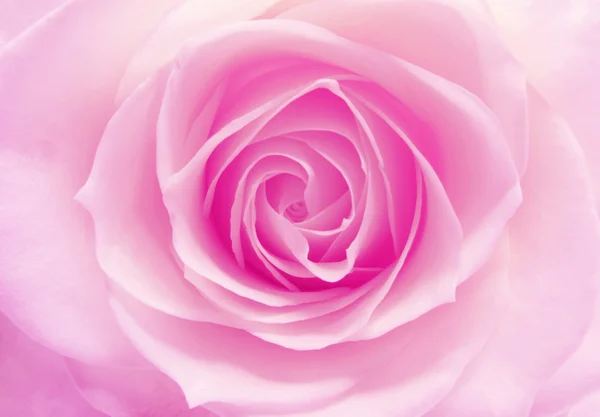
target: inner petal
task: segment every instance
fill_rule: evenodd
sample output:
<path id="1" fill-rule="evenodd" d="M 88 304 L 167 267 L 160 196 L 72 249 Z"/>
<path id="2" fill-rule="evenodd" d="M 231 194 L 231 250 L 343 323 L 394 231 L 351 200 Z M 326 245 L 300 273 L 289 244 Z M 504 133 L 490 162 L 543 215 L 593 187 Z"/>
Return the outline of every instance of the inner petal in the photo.
<path id="1" fill-rule="evenodd" d="M 329 208 L 348 192 L 347 184 L 334 166 L 304 143 L 290 138 L 271 138 L 248 145 L 224 171 L 215 190 L 214 209 L 211 215 L 222 230 L 230 230 L 232 248 L 239 262 L 243 262 L 241 252 L 240 233 L 241 211 L 244 204 L 242 197 L 247 199 L 247 178 L 253 166 L 266 157 L 276 155 L 284 156 L 300 164 L 304 169 L 305 177 L 300 177 L 289 174 L 273 172 L 273 177 L 266 181 L 267 199 L 275 212 L 283 215 L 287 212 L 292 217 L 294 222 L 301 222 L 311 213 L 319 213 L 325 208 Z M 227 214 L 230 207 L 231 213 Z"/>
<path id="2" fill-rule="evenodd" d="M 266 188 L 267 199 L 273 208 L 280 213 L 284 213 L 287 208 L 292 205 L 301 202 L 304 206 L 305 213 L 309 213 L 304 202 L 304 196 L 307 184 L 297 177 L 283 173 L 267 180 L 265 184 Z"/>
<path id="3" fill-rule="evenodd" d="M 303 200 L 299 200 L 287 206 L 284 213 L 285 217 L 289 220 L 295 223 L 300 222 L 304 220 L 309 216 L 308 211 L 306 204 Z"/>
<path id="4" fill-rule="evenodd" d="M 265 239 L 261 242 L 258 241 L 254 232 L 242 227 L 242 214 L 248 200 L 252 200 L 257 188 L 270 179 L 280 177 L 292 182 L 300 193 L 306 185 L 306 171 L 299 162 L 281 155 L 272 155 L 261 159 L 250 166 L 244 173 L 237 188 L 230 217 L 230 233 L 233 251 L 239 264 L 243 266 L 247 258 L 252 266 L 259 270 L 263 269 L 287 288 L 291 290 L 297 290 L 296 286 L 289 281 L 281 271 L 280 264 L 289 262 L 285 252 L 277 242 L 273 245 L 272 240 Z M 250 245 L 244 245 L 244 236 L 248 239 Z"/>

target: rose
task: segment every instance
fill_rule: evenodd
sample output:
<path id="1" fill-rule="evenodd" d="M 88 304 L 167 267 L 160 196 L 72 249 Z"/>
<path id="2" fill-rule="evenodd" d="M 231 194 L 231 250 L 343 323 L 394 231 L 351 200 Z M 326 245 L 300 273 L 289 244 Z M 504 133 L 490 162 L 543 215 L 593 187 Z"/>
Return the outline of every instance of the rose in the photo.
<path id="1" fill-rule="evenodd" d="M 187 413 L 181 390 L 193 413 L 242 416 L 550 416 L 570 409 L 575 416 L 594 408 L 594 396 L 574 406 L 598 387 L 598 314 L 593 313 L 598 281 L 597 159 L 595 105 L 599 99 L 595 82 L 598 4 L 590 0 L 575 6 L 535 2 L 526 7 L 517 2 L 320 0 L 299 2 L 226 1 L 214 6 L 204 1 L 70 1 L 4 45 L 0 58 L 1 211 L 0 308 L 15 326 L 53 352 L 27 342 L 7 321 L 2 325 L 8 360 L 1 381 L 6 386 L 5 413 L 47 413 L 59 403 L 63 414 L 92 415 L 59 366 L 62 355 L 81 395 L 96 409 L 113 416 Z M 28 363 L 14 356 L 37 357 L 44 372 L 37 385 L 22 382 Z M 33 19 L 44 15 L 42 8 L 31 7 Z"/>
<path id="2" fill-rule="evenodd" d="M 331 415 L 552 415 L 567 409 L 596 387 L 597 326 L 592 321 L 596 287 L 597 221 L 589 179 L 594 177 L 594 91 L 582 90 L 595 45 L 584 36 L 594 32 L 584 9 L 531 8 L 491 4 L 492 17 L 466 3 L 320 1 L 294 7 L 243 9 L 206 20 L 208 9 L 187 1 L 163 16 L 169 4 L 157 2 L 150 9 L 134 2 L 71 3 L 7 45 L 0 60 L 2 103 L 2 309 L 15 324 L 36 340 L 67 357 L 68 370 L 90 404 L 112 415 L 175 414 L 185 406 L 170 382 L 151 370 L 134 370 L 140 361 L 127 341 L 180 385 L 191 405 L 202 404 L 220 414 Z M 288 241 L 316 203 L 333 203 L 335 219 L 367 232 L 356 258 L 368 268 L 346 277 L 348 252 L 337 264 L 311 264 L 296 241 Z M 51 354 L 32 347 L 24 354 L 41 358 L 46 379 L 34 387 L 4 376 L 17 403 L 5 405 L 10 415 L 47 407 L 42 399 L 60 394 L 49 389 L 63 377 Z M 270 112 L 274 104 L 282 109 L 261 131 L 263 116 L 218 137 L 228 120 L 260 110 Z M 271 248 L 284 253 L 253 251 L 237 232 L 256 221 Z M 531 37 L 531 28 L 548 35 L 541 22 L 549 18 L 568 23 L 557 37 L 566 47 L 554 49 L 545 37 Z M 66 381 L 61 406 L 75 414 L 90 413 Z M 348 140 L 314 131 L 317 123 L 348 121 L 348 114 L 362 123 L 339 123 Z M 271 139 L 267 135 L 293 124 L 312 127 L 311 135 Z M 232 201 L 239 183 L 251 204 L 229 224 L 222 214 L 241 210 Z M 8 353 L 23 354 L 21 338 L 6 324 Z M 252 180 L 270 170 L 290 174 L 269 179 L 269 187 L 252 189 Z M 281 15 L 285 20 L 223 26 L 227 21 Z M 268 203 L 281 209 L 278 226 L 266 227 Z M 276 261 L 280 270 L 294 269 L 265 288 Z M 311 249 L 324 251 L 323 242 L 311 235 Z M 263 142 L 228 148 L 246 137 Z M 525 74 L 504 47 L 502 39 L 527 70 Z M 74 195 L 91 213 L 95 227 L 75 200 Z M 593 396 L 572 413 L 593 407 Z M 561 66 L 565 50 L 572 54 L 568 67 Z M 303 291 L 269 290 L 278 284 Z M 305 196 L 308 212 L 295 202 Z M 229 136 L 219 149 L 208 146 Z M 303 278 L 307 270 L 323 280 Z M 355 198 L 367 182 L 369 193 Z M 267 260 L 244 258 L 267 253 Z M 222 174 L 226 181 L 205 181 Z M 262 265 L 272 270 L 249 273 Z M 145 44 L 138 43 L 153 29 Z"/>

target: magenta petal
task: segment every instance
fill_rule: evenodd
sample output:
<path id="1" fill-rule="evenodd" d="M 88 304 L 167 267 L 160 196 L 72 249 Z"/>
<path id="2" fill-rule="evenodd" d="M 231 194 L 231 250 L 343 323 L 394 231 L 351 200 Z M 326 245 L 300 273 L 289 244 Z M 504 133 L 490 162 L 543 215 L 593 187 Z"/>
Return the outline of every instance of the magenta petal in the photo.
<path id="1" fill-rule="evenodd" d="M 358 340 L 371 337 L 362 335 L 361 330 L 368 322 L 373 311 L 381 301 L 394 281 L 398 272 L 404 263 L 411 247 L 419 226 L 422 199 L 419 191 L 415 210 L 416 214 L 413 223 L 409 239 L 401 257 L 394 265 L 381 272 L 377 277 L 359 287 L 349 294 L 340 299 L 340 301 L 350 298 L 354 303 L 347 305 L 340 303 L 335 310 L 324 316 L 289 324 L 285 326 L 268 326 L 252 325 L 247 328 L 251 333 L 272 343 L 298 350 L 319 349 L 347 340 Z M 437 292 L 442 294 L 442 299 L 454 295 L 454 288 L 451 283 Z M 444 257 L 434 265 L 446 267 L 446 258 Z M 426 311 L 431 308 L 430 303 L 425 303 L 425 309 L 419 312 Z M 394 325 L 399 325 L 405 317 L 400 317 Z M 422 303 L 416 305 L 417 309 L 423 308 Z M 434 302 L 440 304 L 439 299 L 435 297 Z M 455 234 L 450 234 L 450 238 L 454 238 Z M 437 249 L 437 245 L 430 245 Z M 414 295 L 409 294 L 409 298 Z"/>
<path id="2" fill-rule="evenodd" d="M 345 219 L 331 208 L 325 213 L 313 214 L 310 218 L 295 225 L 311 241 L 318 240 L 317 235 L 325 236 L 326 234 L 317 232 L 314 228 L 324 232 L 327 228 L 323 225 L 330 217 L 332 222 L 327 234 L 330 238 L 321 240 L 319 244 L 327 246 L 320 249 L 318 258 L 322 258 L 327 248 L 340 233 L 356 220 L 365 189 L 366 162 L 359 133 L 359 129 L 350 110 L 344 102 L 326 90 L 321 90 L 318 95 L 318 102 L 313 106 L 310 97 L 304 96 L 286 106 L 261 130 L 256 140 L 272 137 L 285 136 L 300 140 L 327 159 L 344 177 L 351 197 L 351 212 Z M 342 201 L 336 204 L 344 205 Z"/>
<path id="3" fill-rule="evenodd" d="M 270 176 L 279 175 L 283 172 L 293 175 L 297 178 L 306 180 L 306 166 L 292 158 L 286 158 L 281 155 L 267 157 L 260 160 L 249 169 L 241 179 L 231 213 L 231 232 L 233 248 L 236 255 L 242 250 L 240 240 L 242 225 L 252 245 L 253 252 L 276 279 L 289 289 L 298 290 L 295 285 L 291 283 L 280 273 L 272 267 L 282 268 L 277 264 L 285 261 L 269 251 L 259 240 L 254 229 L 254 225 L 242 224 L 242 219 L 250 204 L 254 204 L 254 195 L 259 187 Z M 285 253 L 285 248 L 279 248 L 278 253 Z M 243 261 L 243 255 L 240 253 L 241 261 Z M 280 152 L 274 149 L 275 155 Z M 268 208 L 273 209 L 267 202 Z M 278 233 L 274 232 L 271 236 Z M 264 190 L 264 186 L 260 189 Z"/>
<path id="4" fill-rule="evenodd" d="M 418 171 L 422 179 L 422 186 L 417 188 L 417 204 L 415 208 L 418 230 L 414 230 L 414 222 L 409 235 L 409 239 L 400 259 L 380 275 L 386 282 L 374 291 L 377 303 L 372 303 L 370 308 L 371 316 L 368 322 L 353 338 L 359 340 L 377 337 L 420 316 L 439 305 L 454 301 L 456 288 L 458 284 L 459 252 L 462 239 L 462 230 L 439 180 L 424 158 L 413 148 L 419 167 Z M 418 243 L 413 242 L 418 238 Z"/>
<path id="5" fill-rule="evenodd" d="M 347 262 L 343 261 L 339 262 L 319 263 L 309 260 L 309 245 L 307 240 L 297 228 L 286 218 L 273 210 L 268 203 L 264 191 L 260 194 L 260 188 L 256 203 L 259 215 L 254 215 L 252 220 L 259 222 L 256 226 L 259 231 L 262 230 L 271 237 L 274 245 L 282 249 L 284 253 L 291 257 L 295 261 L 287 262 L 270 258 L 274 264 L 290 274 L 300 278 L 305 277 L 317 277 L 328 282 L 334 282 L 342 278 L 349 272 L 352 266 Z"/>
<path id="6" fill-rule="evenodd" d="M 387 249 L 390 259 L 400 255 L 407 240 L 414 214 L 412 202 L 416 199 L 415 159 L 413 154 L 402 138 L 390 129 L 386 131 L 381 129 L 386 123 L 376 118 L 372 118 L 368 120 L 355 103 L 346 93 L 342 86 L 348 82 L 344 79 L 337 87 L 335 92 L 348 106 L 355 116 L 357 124 L 362 128 L 364 147 L 369 149 L 372 163 L 370 175 L 381 179 L 386 196 L 375 197 L 378 204 L 386 207 L 387 215 L 393 248 Z M 368 216 L 363 220 L 367 225 L 367 229 L 371 227 L 370 223 L 373 216 Z M 384 234 L 377 234 L 374 238 L 383 244 Z M 382 255 L 387 245 L 377 247 L 376 251 Z M 366 246 L 375 246 L 373 242 L 369 242 Z M 383 207 L 377 210 L 382 213 Z"/>
<path id="7" fill-rule="evenodd" d="M 265 109 L 260 109 L 235 120 L 227 125 L 211 138 L 185 167 L 170 179 L 164 193 L 165 202 L 171 214 L 174 228 L 174 245 L 182 260 L 199 275 L 216 282 L 231 290 L 244 291 L 247 295 L 248 285 L 266 290 L 265 283 L 253 278 L 241 280 L 233 279 L 234 275 L 248 274 L 230 264 L 227 253 L 222 248 L 211 245 L 209 233 L 213 233 L 206 219 L 200 215 L 202 209 L 196 192 L 191 191 L 200 189 L 205 174 L 204 165 L 211 153 L 221 142 L 235 132 L 240 137 L 235 137 L 238 153 L 280 109 L 299 96 L 327 84 L 327 80 L 315 82 L 299 91 L 290 93 L 291 97 L 266 104 L 266 109 L 272 108 L 267 114 L 263 114 Z M 322 299 L 330 297 L 325 293 L 301 294 L 285 294 L 286 299 Z M 257 119 L 255 123 L 248 126 L 249 131 L 237 130 Z"/>
<path id="8" fill-rule="evenodd" d="M 220 71 L 227 62 L 217 60 L 212 67 L 207 67 L 208 63 L 204 62 L 200 72 L 191 63 L 180 67 L 171 74 L 158 124 L 158 169 L 160 182 L 164 188 L 169 177 L 182 169 L 205 144 L 210 137 L 215 135 L 221 139 L 211 141 L 209 147 L 212 158 L 207 158 L 211 165 L 208 169 L 211 180 L 218 179 L 222 171 L 242 148 L 236 140 L 224 140 L 229 136 L 249 123 L 260 118 L 275 107 L 283 107 L 291 95 L 318 80 L 340 72 L 339 68 L 313 63 L 303 65 L 303 71 L 298 70 L 281 72 L 277 66 L 277 77 L 268 72 L 264 75 L 262 66 L 258 66 L 258 73 L 254 75 L 253 62 L 246 62 L 240 59 L 235 62 L 236 71 L 229 77 L 224 78 Z M 287 65 L 288 61 L 283 59 L 275 62 Z"/>
<path id="9" fill-rule="evenodd" d="M 521 194 L 518 175 L 494 116 L 478 99 L 466 91 L 438 79 L 433 79 L 423 72 L 415 72 L 415 76 L 422 82 L 414 84 L 415 93 L 403 95 L 400 99 L 391 96 L 379 88 L 370 88 L 359 83 L 353 83 L 347 87 L 356 99 L 386 122 L 401 137 L 408 138 L 430 163 L 439 177 L 461 224 L 465 238 L 462 249 L 461 281 L 468 278 L 489 256 L 501 234 L 507 221 L 515 212 L 521 201 Z"/>

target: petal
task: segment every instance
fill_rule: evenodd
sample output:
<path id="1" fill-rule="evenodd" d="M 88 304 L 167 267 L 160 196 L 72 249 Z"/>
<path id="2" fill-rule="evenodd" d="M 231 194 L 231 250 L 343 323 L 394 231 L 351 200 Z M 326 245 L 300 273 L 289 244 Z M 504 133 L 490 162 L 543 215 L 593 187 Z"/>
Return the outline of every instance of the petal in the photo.
<path id="1" fill-rule="evenodd" d="M 448 89 L 462 100 L 472 103 L 475 98 L 455 85 L 391 56 L 345 40 L 319 28 L 308 24 L 281 20 L 253 22 L 229 26 L 198 40 L 180 57 L 179 84 L 184 85 L 187 98 L 205 91 L 203 87 L 235 57 L 237 65 L 241 65 L 267 53 L 272 57 L 276 53 L 282 54 L 282 58 L 311 59 L 346 68 L 385 87 L 396 96 L 411 101 L 418 116 L 424 117 L 428 114 L 430 101 L 443 99 L 435 95 L 440 86 Z M 174 206 L 169 209 L 174 219 L 175 242 L 181 246 L 179 252 L 186 263 L 210 279 L 210 274 L 200 271 L 213 261 L 199 262 L 199 254 L 203 249 L 190 250 L 191 239 L 186 234 L 194 233 L 190 221 L 199 222 L 194 199 L 184 201 L 182 197 L 190 194 L 189 190 L 198 189 L 201 179 L 197 174 L 202 169 L 209 147 L 205 143 L 203 149 L 182 169 L 169 179 L 165 192 L 167 204 L 186 203 L 181 207 Z M 218 136 L 210 137 L 211 146 L 233 133 L 221 129 Z M 258 119 L 259 113 L 247 114 L 243 123 Z M 517 178 L 513 169 L 508 169 L 508 179 Z M 502 158 L 505 154 L 500 144 L 495 148 Z M 416 85 L 425 98 L 413 92 Z M 511 207 L 519 198 L 513 198 L 508 202 Z M 371 58 L 367 60 L 356 60 L 358 56 Z M 200 72 L 206 77 L 197 78 Z M 235 122 L 242 124 L 241 118 Z M 184 216 L 187 221 L 180 221 Z M 491 127 L 496 128 L 491 121 Z M 173 124 L 173 128 L 180 124 Z"/>
<path id="2" fill-rule="evenodd" d="M 108 123 L 97 152 L 89 178 L 76 197 L 91 214 L 94 220 L 97 256 L 100 265 L 111 281 L 132 294 L 148 305 L 181 317 L 199 318 L 211 313 L 202 308 L 206 303 L 184 277 L 170 244 L 172 232 L 168 214 L 163 204 L 156 171 L 156 124 L 168 73 L 166 69 L 150 80 L 129 97 Z"/>
<path id="3" fill-rule="evenodd" d="M 70 2 L 0 51 L 0 237 L 0 307 L 18 326 L 35 339 L 67 355 L 90 361 L 109 360 L 127 355 L 128 345 L 115 325 L 107 304 L 103 275 L 95 261 L 89 218 L 72 198 L 87 176 L 98 140 L 114 107 L 113 102 L 119 79 L 133 50 L 174 0 L 159 0 L 150 7 L 138 1 L 127 0 L 83 1 Z"/>
<path id="4" fill-rule="evenodd" d="M 234 155 L 248 145 L 268 120 L 282 108 L 298 97 L 318 88 L 325 81 L 317 81 L 288 95 L 292 97 L 279 98 L 263 105 L 252 112 L 234 120 L 210 138 L 188 164 L 180 171 L 168 178 L 164 193 L 165 203 L 171 215 L 174 232 L 174 247 L 183 261 L 195 274 L 189 275 L 190 279 L 210 280 L 240 295 L 275 306 L 296 304 L 327 299 L 345 290 L 339 289 L 312 293 L 288 292 L 272 286 L 264 280 L 233 262 L 231 254 L 220 245 L 213 245 L 218 237 L 208 218 L 197 214 L 202 212 L 202 203 L 200 193 L 206 172 L 206 163 L 216 148 L 225 140 L 230 139 L 229 145 Z"/>
<path id="5" fill-rule="evenodd" d="M 213 417 L 214 415 L 204 408 L 200 407 L 190 410 L 180 389 L 170 378 L 155 369 L 137 369 L 102 367 L 84 364 L 73 360 L 67 360 L 66 364 L 69 372 L 81 394 L 86 400 L 98 410 L 112 417 L 145 417 L 149 416 L 180 417 Z"/>
<path id="6" fill-rule="evenodd" d="M 494 116 L 483 103 L 467 91 L 443 79 L 384 53 L 347 41 L 317 27 L 303 23 L 283 21 L 252 22 L 229 26 L 195 41 L 180 58 L 177 83 L 179 91 L 189 97 L 203 94 L 205 84 L 214 80 L 219 71 L 224 70 L 234 56 L 236 65 L 245 65 L 256 56 L 282 54 L 282 58 L 312 59 L 346 68 L 385 87 L 393 95 L 404 100 L 417 117 L 430 120 L 432 105 L 439 106 L 439 114 L 453 110 L 460 116 L 461 126 L 475 138 L 481 136 L 490 140 L 478 145 L 480 153 L 498 164 L 485 164 L 469 161 L 480 169 L 489 169 L 484 178 L 492 180 L 491 196 L 486 193 L 483 206 L 472 205 L 478 210 L 475 216 L 464 215 L 465 226 L 470 226 L 470 231 L 483 229 L 486 233 L 485 245 L 475 245 L 480 239 L 469 239 L 467 249 L 477 249 L 476 256 L 465 250 L 463 278 L 470 276 L 473 270 L 477 269 L 493 248 L 506 221 L 520 202 L 517 174 Z M 225 270 L 232 259 L 225 253 L 216 254 L 208 226 L 200 225 L 200 196 L 192 191 L 202 187 L 201 173 L 212 147 L 242 127 L 260 120 L 264 108 L 258 108 L 256 112 L 241 116 L 215 133 L 190 162 L 166 181 L 166 200 L 174 219 L 175 245 L 182 259 L 195 274 L 185 274 L 200 287 L 202 280 L 211 279 L 226 288 L 258 301 L 256 289 L 244 288 L 249 282 L 237 282 L 235 269 Z M 451 301 L 458 275 L 454 269 L 457 259 L 435 257 L 438 262 L 433 263 L 422 260 L 419 265 L 426 267 L 433 265 L 440 268 L 440 273 L 427 274 L 435 279 L 430 282 L 442 282 L 436 289 L 436 298 L 424 297 L 418 304 L 420 313 L 439 304 L 439 300 Z M 452 233 L 441 234 L 444 238 L 431 243 L 437 248 L 425 253 L 424 260 L 443 245 L 459 249 L 456 239 L 460 239 L 460 229 L 451 207 L 445 207 L 436 214 L 446 216 L 450 221 L 435 223 L 446 228 L 452 224 Z M 467 214 L 471 209 L 468 199 L 460 198 L 467 195 L 458 180 L 453 183 L 456 199 Z M 250 142 L 255 130 L 239 137 L 235 136 L 229 146 L 235 150 Z M 373 309 L 389 289 L 387 283 L 376 298 L 370 298 L 364 309 Z M 390 330 L 398 320 L 384 320 L 372 337 Z M 445 132 L 452 132 L 454 116 L 437 121 Z M 431 184 L 440 185 L 435 173 L 430 167 L 428 174 Z M 489 210 L 493 212 L 493 227 L 485 227 Z M 448 146 L 446 157 L 451 159 L 459 154 Z M 370 316 L 363 311 L 357 323 L 361 324 Z M 401 320 L 412 319 L 417 316 L 414 309 Z M 465 180 L 470 172 L 459 171 L 458 179 Z M 443 191 L 437 190 L 440 202 L 448 198 Z M 386 276 L 393 278 L 396 270 L 389 270 Z M 453 139 L 461 146 L 460 136 L 456 135 Z M 419 286 L 418 280 L 411 280 L 415 289 Z M 355 314 L 360 314 L 360 309 L 354 309 Z M 356 60 L 358 56 L 369 59 Z M 173 123 L 171 127 L 176 128 L 179 124 Z M 455 279 L 447 279 L 449 273 Z M 194 241 L 197 237 L 205 242 Z M 495 169 L 501 170 L 494 175 Z"/>
<path id="7" fill-rule="evenodd" d="M 49 416 L 74 417 L 107 417 L 104 413 L 98 412 L 87 403 L 78 392 L 64 366 L 63 357 L 36 343 L 11 323 L 4 315 L 0 314 L 0 415 L 9 417 L 45 417 Z"/>
<path id="8" fill-rule="evenodd" d="M 452 393 L 427 417 L 448 416 L 468 417 L 489 414 L 499 417 L 516 417 L 527 416 L 537 390 L 577 349 L 590 325 L 597 291 L 597 278 L 600 271 L 600 225 L 594 205 L 592 192 L 584 156 L 575 139 L 562 120 L 551 111 L 543 100 L 532 91 L 530 95 L 531 143 L 529 167 L 523 181 L 524 204 L 508 227 L 511 248 L 510 271 L 511 307 L 481 354 L 468 368 Z"/>
<path id="9" fill-rule="evenodd" d="M 243 404 L 253 407 L 280 408 L 296 407 L 300 404 L 321 401 L 342 392 L 352 384 L 348 371 L 352 360 L 357 358 L 356 354 L 338 355 L 303 352 L 298 356 L 294 351 L 266 343 L 243 331 L 213 324 L 186 321 L 158 313 L 127 297 L 122 293 L 115 298 L 113 306 L 121 324 L 144 354 L 160 369 L 175 380 L 182 388 L 190 406 L 216 402 Z M 323 368 L 329 360 L 335 363 Z M 298 368 L 299 359 L 304 364 Z"/>
<path id="10" fill-rule="evenodd" d="M 600 413 L 600 392 L 597 391 L 592 394 L 584 399 L 570 410 L 567 417 L 597 417 Z"/>
<path id="11" fill-rule="evenodd" d="M 598 353 L 600 349 L 600 305 L 596 303 L 595 308 L 594 319 L 582 343 L 575 352 L 543 386 L 536 396 L 531 413 L 531 417 L 541 417 L 552 416 L 562 411 L 567 411 L 570 406 L 579 401 L 590 392 L 600 389 L 600 357 Z"/>
<path id="12" fill-rule="evenodd" d="M 444 0 L 421 1 L 407 0 L 394 1 L 380 0 L 334 0 L 330 1 L 316 1 L 301 5 L 283 13 L 279 18 L 303 20 L 327 29 L 345 38 L 389 53 L 461 86 L 481 99 L 497 117 L 519 172 L 523 172 L 526 165 L 528 136 L 526 114 L 525 74 L 506 48 L 493 27 L 488 24 L 478 4 L 479 0 L 448 1 Z"/>
<path id="13" fill-rule="evenodd" d="M 129 95 L 137 85 L 159 68 L 173 59 L 189 39 L 220 26 L 225 26 L 232 23 L 254 19 L 266 14 L 278 14 L 299 3 L 314 0 L 225 0 L 217 2 L 209 0 L 184 0 L 166 16 L 154 30 L 142 47 L 137 50 L 121 83 L 118 96 L 123 99 Z"/>
<path id="14" fill-rule="evenodd" d="M 399 278 L 375 313 L 369 325 L 372 336 L 390 329 L 407 306 L 415 307 L 417 303 L 398 303 L 397 300 L 416 290 L 421 295 L 414 298 L 431 301 L 447 299 L 447 289 L 469 278 L 489 256 L 494 249 L 505 225 L 520 203 L 521 199 L 518 177 L 500 134 L 488 109 L 465 91 L 440 83 L 436 89 L 422 88 L 415 82 L 412 89 L 419 89 L 419 94 L 403 95 L 402 100 L 410 110 L 400 105 L 399 100 L 377 94 L 380 90 L 349 83 L 348 90 L 359 106 L 366 107 L 361 112 L 373 126 L 380 126 L 376 136 L 382 138 L 394 137 L 407 143 L 422 167 L 431 163 L 431 168 L 423 168 L 426 173 L 433 168 L 435 172 L 429 172 L 429 181 L 440 181 L 465 234 L 463 243 L 455 242 L 445 253 L 460 252 L 461 264 L 458 270 L 443 264 L 433 274 L 430 253 L 421 257 L 419 251 L 431 251 L 423 242 L 404 271 L 400 271 Z M 444 239 L 450 237 L 448 222 L 434 223 L 433 218 L 430 227 L 422 239 L 436 239 L 435 243 L 428 240 L 436 249 Z M 411 110 L 428 107 L 427 115 L 415 118 Z M 383 130 L 383 124 L 373 122 L 379 118 L 387 123 L 387 130 Z M 433 203 L 427 209 L 438 210 L 442 205 Z M 427 292 L 425 284 L 433 286 Z M 433 257 L 439 261 L 442 257 L 438 255 Z M 482 190 L 474 195 L 473 189 Z M 424 276 L 431 278 L 423 281 Z"/>
<path id="15" fill-rule="evenodd" d="M 0 0 L 0 48 L 7 42 L 50 13 L 64 4 L 66 0 Z"/>
<path id="16" fill-rule="evenodd" d="M 159 314 L 119 295 L 113 305 L 122 325 L 144 355 L 180 384 L 190 405 L 218 402 L 227 402 L 232 415 L 263 415 L 320 417 L 338 416 L 361 417 L 367 415 L 382 417 L 413 417 L 426 411 L 450 390 L 465 366 L 483 347 L 506 303 L 506 250 L 501 250 L 490 264 L 460 287 L 457 302 L 440 307 L 415 321 L 374 340 L 342 344 L 315 351 L 294 351 L 264 342 L 244 332 L 220 326 L 186 321 Z"/>
<path id="17" fill-rule="evenodd" d="M 0 217 L 0 309 L 33 339 L 63 354 L 93 362 L 125 361 L 136 357 L 131 346 L 119 329 L 109 308 L 105 277 L 96 260 L 93 247 L 93 227 L 85 211 L 72 200 L 75 191 L 69 190 L 63 181 L 53 178 L 58 168 L 34 162 L 18 154 L 0 151 L 0 168 L 2 175 L 0 182 L 0 191 L 2 198 Z"/>
<path id="18" fill-rule="evenodd" d="M 597 116 L 597 110 L 600 106 L 600 86 L 597 75 L 600 71 L 600 2 L 593 0 L 563 1 L 558 0 L 486 0 L 497 22 L 499 30 L 513 53 L 524 65 L 528 73 L 528 78 L 532 84 L 557 112 L 566 120 L 581 146 L 585 155 L 593 179 L 597 206 L 600 207 L 600 143 L 597 136 L 600 131 L 600 120 Z"/>

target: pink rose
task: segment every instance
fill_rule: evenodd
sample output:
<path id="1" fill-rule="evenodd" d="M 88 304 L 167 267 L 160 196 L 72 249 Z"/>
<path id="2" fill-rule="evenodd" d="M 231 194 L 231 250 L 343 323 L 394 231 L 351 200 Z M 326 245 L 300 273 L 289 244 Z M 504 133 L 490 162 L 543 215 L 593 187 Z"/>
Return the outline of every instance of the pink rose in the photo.
<path id="1" fill-rule="evenodd" d="M 120 417 L 418 417 L 596 417 L 600 412 L 600 316 L 596 303 L 600 273 L 600 117 L 600 1 L 507 0 L 54 0 L 0 0 L 0 327 L 0 416 Z"/>

